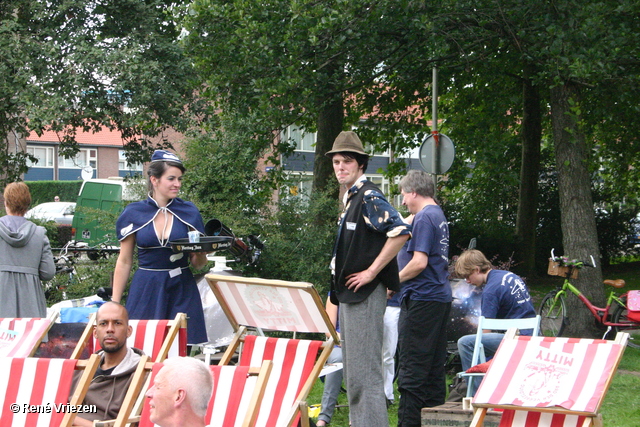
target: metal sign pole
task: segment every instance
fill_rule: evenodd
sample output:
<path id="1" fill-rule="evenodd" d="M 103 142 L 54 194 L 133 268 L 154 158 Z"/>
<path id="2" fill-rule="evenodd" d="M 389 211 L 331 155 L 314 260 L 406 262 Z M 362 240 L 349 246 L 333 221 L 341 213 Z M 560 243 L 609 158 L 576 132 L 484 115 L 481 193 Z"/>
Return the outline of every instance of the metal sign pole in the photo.
<path id="1" fill-rule="evenodd" d="M 432 158 L 432 167 L 434 183 L 434 198 L 437 187 L 437 178 L 439 170 L 440 160 L 439 139 L 438 122 L 437 105 L 438 99 L 437 76 L 437 67 L 434 67 L 432 77 L 432 135 L 434 136 L 434 140 Z"/>

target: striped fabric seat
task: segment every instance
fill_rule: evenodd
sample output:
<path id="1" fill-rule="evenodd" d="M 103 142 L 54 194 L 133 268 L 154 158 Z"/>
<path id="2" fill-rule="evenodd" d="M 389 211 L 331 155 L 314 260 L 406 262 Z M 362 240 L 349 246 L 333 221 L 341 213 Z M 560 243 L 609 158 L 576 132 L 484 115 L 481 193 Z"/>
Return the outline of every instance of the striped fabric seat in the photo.
<path id="1" fill-rule="evenodd" d="M 98 355 L 94 355 L 87 361 L 64 359 L 20 358 L 0 358 L 0 388 L 7 391 L 0 394 L 0 399 L 2 411 L 0 418 L 0 425 L 4 427 L 23 427 L 27 426 L 40 427 L 48 426 L 52 427 L 71 426 L 76 413 L 68 408 L 78 408 L 78 404 L 83 401 L 88 386 L 98 366 L 99 360 Z M 71 390 L 73 374 L 76 369 L 85 369 L 72 395 Z"/>
<path id="2" fill-rule="evenodd" d="M 300 422 L 303 427 L 308 426 L 308 409 L 306 400 L 335 343 L 339 343 L 339 338 L 325 311 L 323 302 L 313 285 L 307 283 L 213 274 L 208 274 L 206 278 L 221 307 L 236 331 L 233 340 L 220 360 L 220 365 L 229 364 L 237 351 L 241 348 L 239 364 L 245 366 L 257 366 L 265 360 L 272 360 L 274 364 L 256 423 L 257 427 L 290 427 Z M 328 337 L 327 341 L 267 337 L 246 334 L 248 328 L 254 328 L 259 332 L 277 331 L 297 333 L 312 333 L 321 334 Z"/>
<path id="3" fill-rule="evenodd" d="M 262 363 L 259 368 L 246 366 L 211 366 L 214 386 L 206 417 L 207 424 L 211 427 L 254 427 L 260 403 L 265 393 L 265 389 L 273 363 L 269 361 Z M 155 425 L 149 420 L 150 408 L 147 401 L 143 407 L 140 418 L 139 427 L 152 427 Z M 159 363 L 154 363 L 151 369 L 151 387 L 155 377 L 163 365 Z"/>
<path id="4" fill-rule="evenodd" d="M 174 320 L 146 320 L 130 319 L 129 324 L 133 330 L 132 334 L 127 340 L 127 345 L 142 350 L 145 354 L 149 355 L 154 362 L 161 362 L 168 357 L 181 356 L 186 356 L 187 339 L 186 324 L 186 315 L 183 313 L 179 313 Z M 79 358 L 86 346 L 90 354 L 100 350 L 99 342 L 95 338 L 92 331 L 95 327 L 95 314 L 93 314 L 89 321 L 85 330 L 71 358 Z"/>
<path id="5" fill-rule="evenodd" d="M 245 337 L 244 347 L 239 362 L 240 366 L 254 366 L 259 365 L 266 360 L 271 360 L 274 364 L 258 416 L 256 426 L 287 426 L 293 424 L 291 418 L 291 410 L 296 407 L 296 402 L 305 398 L 308 392 L 303 393 L 304 387 L 309 378 L 313 378 L 313 373 L 323 342 L 319 341 L 261 337 L 249 335 Z"/>
<path id="6" fill-rule="evenodd" d="M 511 427 L 515 426 L 530 427 L 583 427 L 585 422 L 590 422 L 588 417 L 582 416 L 553 413 L 546 413 L 529 411 L 509 410 L 504 410 L 499 427 Z"/>
<path id="7" fill-rule="evenodd" d="M 473 353 L 471 363 L 471 367 L 473 367 L 487 362 L 482 342 L 483 330 L 500 331 L 506 331 L 512 328 L 520 330 L 533 329 L 529 335 L 537 336 L 539 331 L 541 316 L 537 315 L 536 317 L 530 318 L 506 319 L 500 319 L 486 318 L 483 316 L 478 317 L 478 323 Z M 484 376 L 484 373 L 480 372 L 471 373 L 469 372 L 459 372 L 457 377 L 465 378 L 467 383 L 467 397 L 470 397 L 474 389 L 471 385 L 479 384 Z"/>
<path id="8" fill-rule="evenodd" d="M 0 321 L 0 357 L 29 357 L 34 355 L 42 340 L 53 324 L 53 320 L 49 318 L 2 318 Z"/>
<path id="9" fill-rule="evenodd" d="M 504 410 L 500 427 L 518 426 L 531 427 L 563 427 L 590 426 L 599 418 L 598 412 L 626 346 L 629 334 L 619 333 L 614 341 L 570 338 L 507 336 L 502 342 L 484 379 L 473 400 L 475 409 L 486 412 L 487 408 L 500 408 Z M 481 425 L 482 413 L 475 413 L 473 426 Z"/>

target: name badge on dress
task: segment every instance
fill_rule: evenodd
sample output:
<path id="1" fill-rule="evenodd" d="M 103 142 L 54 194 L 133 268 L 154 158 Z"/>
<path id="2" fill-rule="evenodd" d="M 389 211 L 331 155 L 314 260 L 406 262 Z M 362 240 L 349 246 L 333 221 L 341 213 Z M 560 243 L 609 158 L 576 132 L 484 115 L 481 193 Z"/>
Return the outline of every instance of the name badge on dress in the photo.
<path id="1" fill-rule="evenodd" d="M 356 230 L 356 223 L 354 222 L 346 222 L 346 229 L 351 231 Z"/>
<path id="2" fill-rule="evenodd" d="M 171 278 L 175 277 L 182 274 L 182 269 L 179 267 L 169 271 L 169 274 Z"/>

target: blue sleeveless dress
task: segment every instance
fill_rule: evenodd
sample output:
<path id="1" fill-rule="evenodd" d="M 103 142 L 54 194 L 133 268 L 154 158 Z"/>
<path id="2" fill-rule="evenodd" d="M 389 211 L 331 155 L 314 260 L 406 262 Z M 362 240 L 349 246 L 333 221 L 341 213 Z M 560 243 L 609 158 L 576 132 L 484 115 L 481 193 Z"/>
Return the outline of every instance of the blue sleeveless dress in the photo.
<path id="1" fill-rule="evenodd" d="M 169 241 L 187 237 L 187 232 L 191 229 L 196 229 L 204 235 L 204 224 L 198 209 L 191 203 L 178 198 L 174 199 L 165 208 L 174 215 L 172 227 L 168 241 L 159 241 L 152 221 L 158 215 L 164 215 L 164 208 L 160 208 L 151 196 L 147 200 L 132 203 L 127 206 L 118 219 L 116 224 L 119 241 L 134 233 L 138 252 L 138 269 L 134 274 L 129 289 L 126 306 L 131 319 L 173 319 L 178 312 L 185 312 L 188 317 L 188 344 L 207 342 L 207 336 L 202 303 L 195 279 L 188 266 L 189 262 L 188 254 L 174 254 L 170 246 Z"/>

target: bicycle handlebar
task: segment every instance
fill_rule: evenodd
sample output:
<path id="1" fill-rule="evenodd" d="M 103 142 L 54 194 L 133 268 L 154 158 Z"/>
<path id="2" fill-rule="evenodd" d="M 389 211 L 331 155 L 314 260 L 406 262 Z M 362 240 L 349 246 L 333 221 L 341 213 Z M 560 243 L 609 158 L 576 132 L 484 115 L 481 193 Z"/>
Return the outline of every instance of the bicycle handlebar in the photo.
<path id="1" fill-rule="evenodd" d="M 582 262 L 584 266 L 596 268 L 596 263 L 594 258 L 593 255 L 589 255 L 591 260 L 591 264 L 587 261 L 580 261 Z M 557 258 L 554 253 L 554 248 L 552 248 L 551 251 L 551 258 L 552 260 L 556 260 Z"/>

